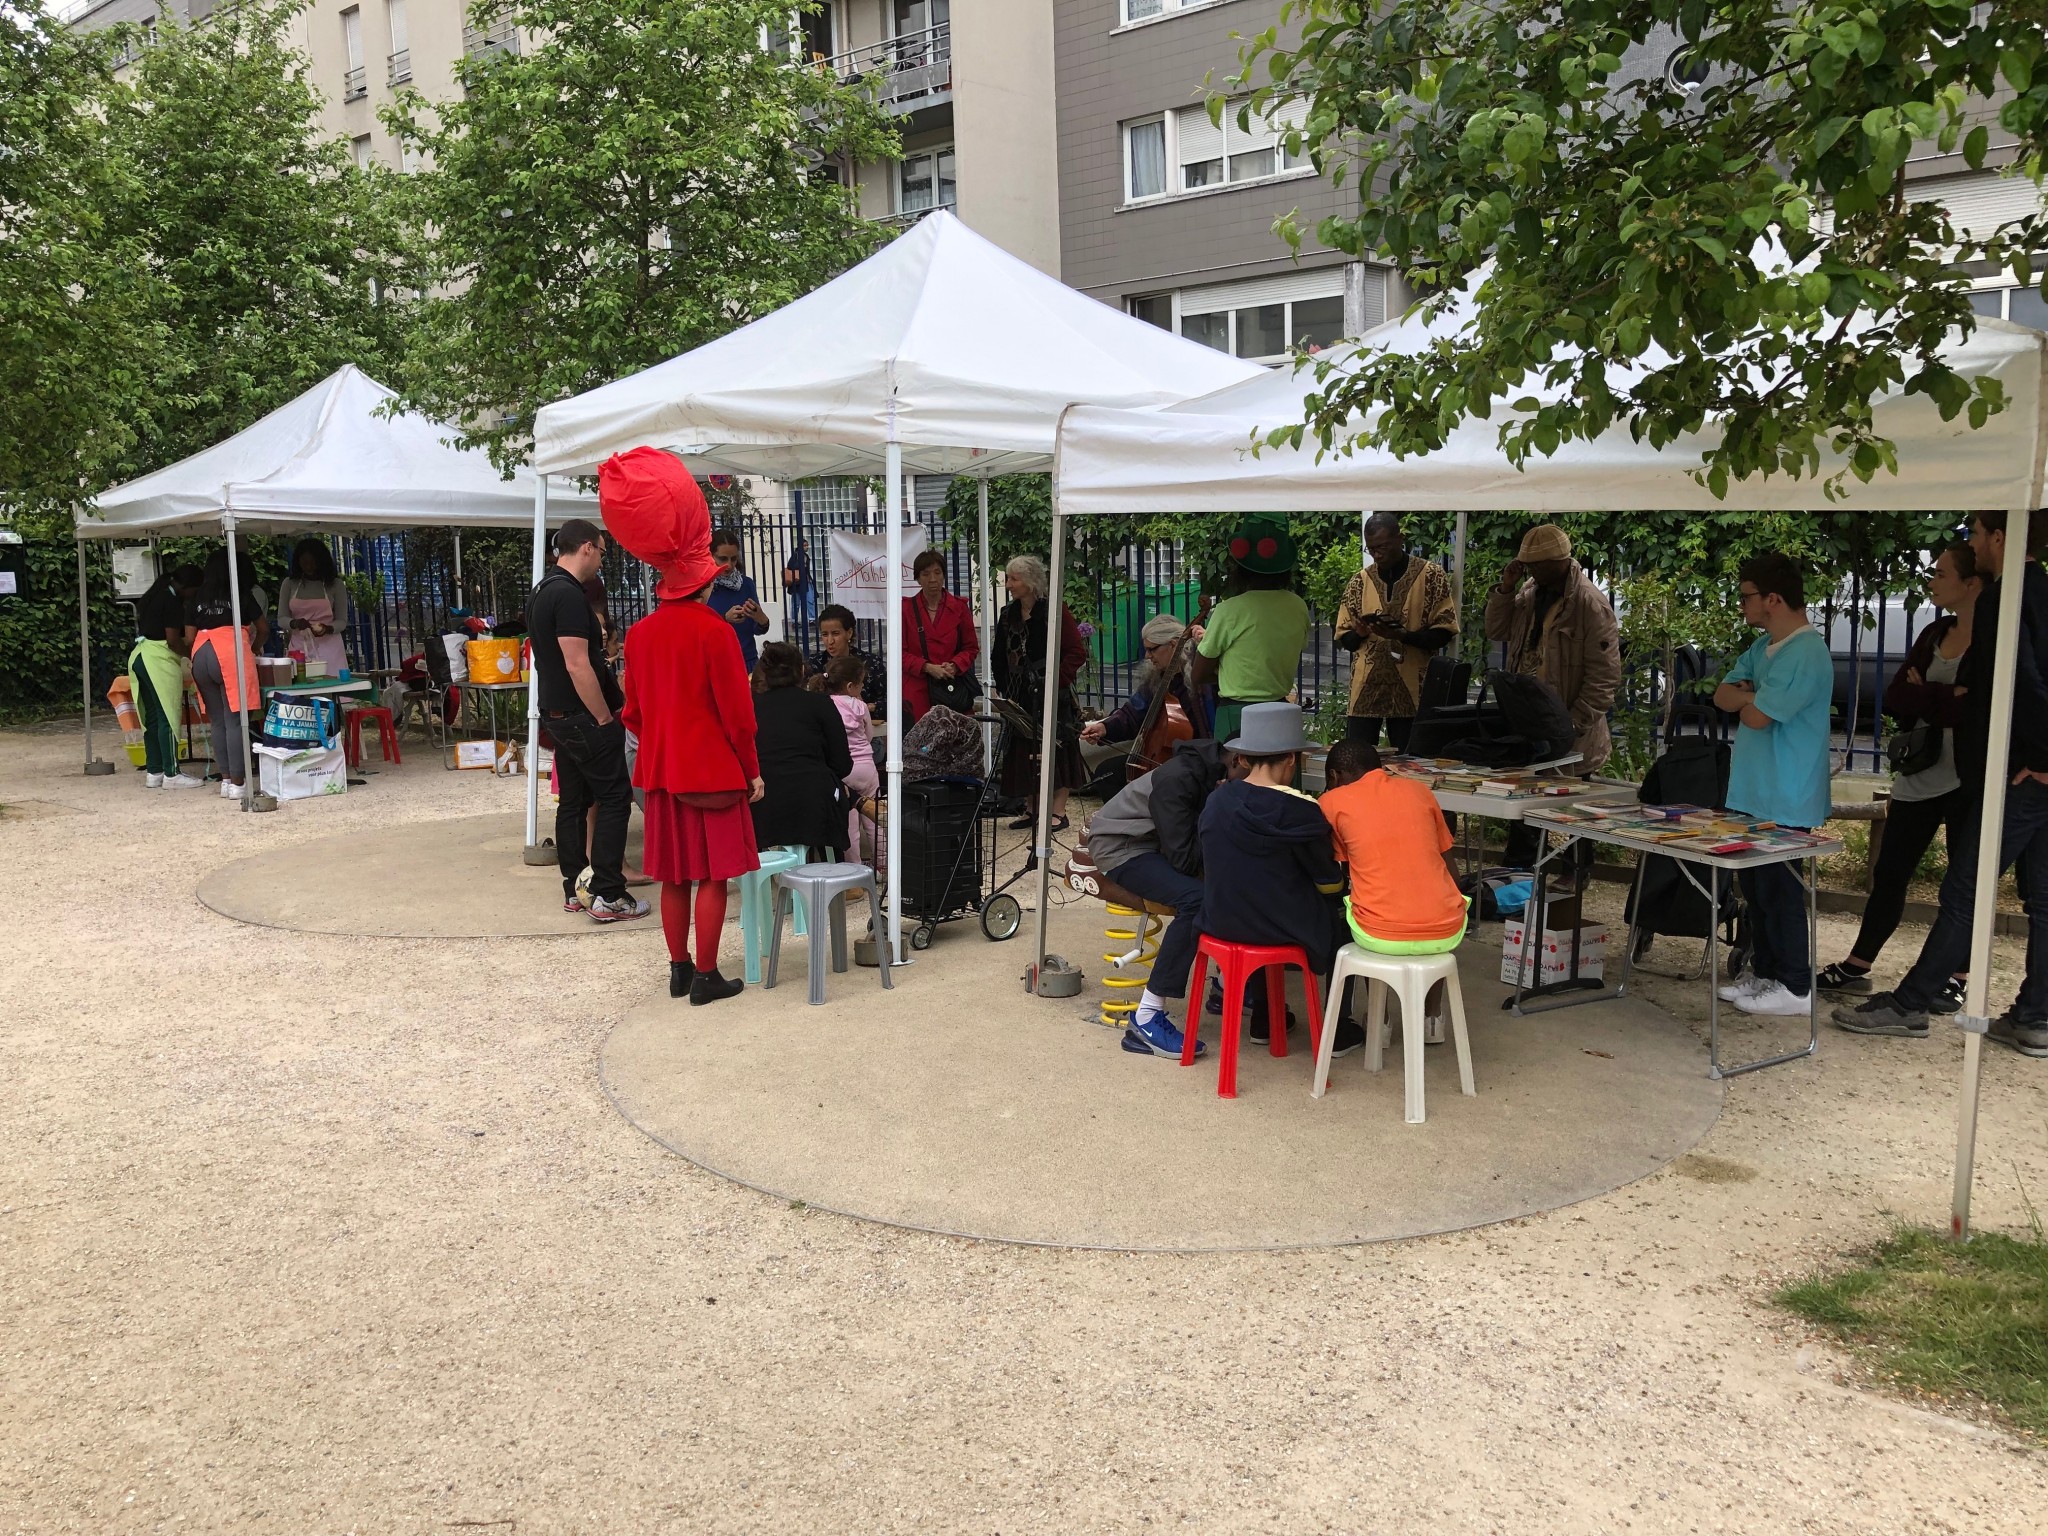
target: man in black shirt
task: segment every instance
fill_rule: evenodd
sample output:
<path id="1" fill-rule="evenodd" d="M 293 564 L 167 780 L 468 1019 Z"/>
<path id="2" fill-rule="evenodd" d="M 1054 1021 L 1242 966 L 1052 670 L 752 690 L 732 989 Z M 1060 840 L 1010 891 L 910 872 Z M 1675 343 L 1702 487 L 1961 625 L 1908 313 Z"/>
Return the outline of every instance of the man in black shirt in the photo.
<path id="1" fill-rule="evenodd" d="M 602 659 L 602 635 L 582 584 L 598 573 L 604 552 L 604 533 L 595 524 L 579 519 L 568 522 L 553 536 L 557 559 L 527 601 L 527 614 L 542 722 L 554 742 L 560 789 L 555 834 L 566 912 L 583 910 L 575 885 L 583 867 L 587 815 L 594 802 L 597 814 L 589 835 L 592 919 L 602 924 L 646 916 L 649 904 L 627 893 L 622 864 L 633 797 L 625 753 L 625 732 L 617 712 L 623 701 L 619 686 Z"/>

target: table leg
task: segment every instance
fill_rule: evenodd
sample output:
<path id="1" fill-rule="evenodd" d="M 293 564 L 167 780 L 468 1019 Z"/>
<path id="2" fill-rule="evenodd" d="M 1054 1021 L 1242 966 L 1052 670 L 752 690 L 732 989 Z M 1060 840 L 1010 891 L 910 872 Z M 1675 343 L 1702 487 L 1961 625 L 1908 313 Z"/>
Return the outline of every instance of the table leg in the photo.
<path id="1" fill-rule="evenodd" d="M 1615 991 L 1616 997 L 1625 996 L 1632 976 L 1634 947 L 1634 922 L 1625 922 L 1625 950 L 1622 975 Z M 1641 888 L 1648 857 L 1638 851 L 1636 858 L 1636 872 L 1631 884 L 1631 892 L 1625 912 L 1635 914 L 1639 919 L 1641 908 Z"/>
<path id="2" fill-rule="evenodd" d="M 1518 967 L 1515 995 L 1502 1001 L 1502 1009 L 1518 1016 L 1613 999 L 1620 995 L 1607 989 L 1603 980 L 1578 975 L 1579 954 L 1577 934 L 1575 929 L 1571 974 L 1560 981 L 1524 986 L 1524 977 L 1532 949 L 1540 940 L 1547 904 L 1546 864 L 1572 851 L 1582 839 L 1576 832 L 1557 827 L 1565 841 L 1553 855 L 1545 839 L 1540 842 L 1534 870 L 1533 902 L 1536 914 L 1533 921 L 1526 922 L 1522 964 Z M 1541 1006 L 1530 1006 L 1528 999 L 1551 998 Z M 1593 994 L 1581 996 L 1558 996 L 1567 993 Z"/>

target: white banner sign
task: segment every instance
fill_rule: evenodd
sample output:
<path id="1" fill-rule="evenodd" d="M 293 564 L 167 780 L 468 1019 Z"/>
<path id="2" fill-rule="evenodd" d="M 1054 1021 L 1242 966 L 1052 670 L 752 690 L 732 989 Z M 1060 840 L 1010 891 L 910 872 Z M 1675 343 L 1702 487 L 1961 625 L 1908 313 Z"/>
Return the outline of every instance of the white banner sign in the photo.
<path id="1" fill-rule="evenodd" d="M 886 534 L 863 534 L 833 530 L 830 534 L 829 548 L 832 579 L 826 601 L 847 606 L 856 617 L 886 622 L 888 581 Z M 920 524 L 902 529 L 901 586 L 904 596 L 917 590 L 911 567 L 915 559 L 927 546 L 927 530 Z"/>

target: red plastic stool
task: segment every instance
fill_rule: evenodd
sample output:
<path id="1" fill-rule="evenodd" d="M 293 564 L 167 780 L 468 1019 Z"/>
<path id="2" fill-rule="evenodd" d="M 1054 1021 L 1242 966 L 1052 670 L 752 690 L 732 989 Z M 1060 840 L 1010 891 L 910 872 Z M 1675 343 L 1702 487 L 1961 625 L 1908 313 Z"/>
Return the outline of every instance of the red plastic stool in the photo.
<path id="1" fill-rule="evenodd" d="M 380 706 L 363 706 L 346 711 L 344 722 L 345 761 L 352 767 L 360 767 L 362 760 L 361 726 L 366 717 L 378 726 L 380 755 L 385 762 L 402 764 L 393 714 L 391 708 Z"/>
<path id="2" fill-rule="evenodd" d="M 1286 1010 L 1283 967 L 1291 965 L 1301 969 L 1310 1021 L 1312 1054 L 1320 1054 L 1322 1014 L 1317 981 L 1302 947 L 1235 944 L 1204 935 L 1198 941 L 1189 988 L 1190 1005 L 1184 1033 L 1183 1065 L 1193 1065 L 1210 958 L 1216 961 L 1224 994 L 1218 1087 L 1218 1097 L 1236 1098 L 1236 1069 L 1246 986 L 1259 971 L 1265 971 L 1270 1028 L 1269 1051 L 1273 1057 L 1286 1057 Z"/>

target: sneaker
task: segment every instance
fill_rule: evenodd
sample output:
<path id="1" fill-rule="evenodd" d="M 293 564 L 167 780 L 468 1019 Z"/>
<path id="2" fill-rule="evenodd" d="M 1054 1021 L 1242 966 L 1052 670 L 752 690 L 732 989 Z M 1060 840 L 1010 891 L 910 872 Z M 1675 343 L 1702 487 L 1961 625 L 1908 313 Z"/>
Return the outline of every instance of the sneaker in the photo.
<path id="1" fill-rule="evenodd" d="M 1747 973 L 1717 988 L 1717 995 L 1722 1002 L 1736 1003 L 1743 997 L 1771 984 L 1752 973 Z"/>
<path id="2" fill-rule="evenodd" d="M 200 789 L 205 787 L 205 780 L 179 772 L 163 777 L 162 788 L 169 790 L 179 790 Z"/>
<path id="3" fill-rule="evenodd" d="M 1929 1015 L 1950 1016 L 1961 1012 L 1966 1000 L 1965 993 L 1966 981 L 1951 976 L 1928 1004 Z"/>
<path id="4" fill-rule="evenodd" d="M 1811 1010 L 1812 1000 L 1809 996 L 1794 994 L 1782 982 L 1770 981 L 1734 999 L 1734 1006 L 1745 1014 L 1779 1016 L 1807 1015 Z"/>
<path id="5" fill-rule="evenodd" d="M 1205 999 L 1205 1010 L 1207 1014 L 1220 1017 L 1223 1010 L 1223 991 L 1220 981 L 1211 977 Z"/>
<path id="6" fill-rule="evenodd" d="M 615 901 L 598 898 L 591 903 L 588 909 L 594 922 L 601 924 L 632 920 L 647 916 L 651 909 L 645 900 L 628 895 Z"/>
<path id="7" fill-rule="evenodd" d="M 1340 1019 L 1337 1025 L 1331 1053 L 1333 1059 L 1353 1053 L 1365 1044 L 1366 1037 L 1363 1027 L 1348 1019 Z"/>
<path id="8" fill-rule="evenodd" d="M 1831 1017 L 1835 1026 L 1851 1033 L 1925 1039 L 1929 1032 L 1927 1014 L 1904 1008 L 1891 992 L 1880 992 L 1858 1006 L 1842 1005 L 1833 1009 Z"/>
<path id="9" fill-rule="evenodd" d="M 1832 994 L 1865 995 L 1873 993 L 1874 987 L 1868 970 L 1852 970 L 1841 964 L 1831 964 L 1819 972 L 1815 983 L 1822 992 Z"/>
<path id="10" fill-rule="evenodd" d="M 165 775 L 157 772 L 145 772 L 145 787 L 154 789 L 163 787 L 165 780 Z"/>
<path id="11" fill-rule="evenodd" d="M 572 889 L 564 891 L 563 910 L 566 914 L 579 914 L 586 910 L 585 906 L 579 895 Z"/>
<path id="12" fill-rule="evenodd" d="M 224 799 L 232 801 L 240 801 L 243 797 L 243 786 L 226 780 L 221 780 L 221 794 Z"/>
<path id="13" fill-rule="evenodd" d="M 1185 1037 L 1165 1013 L 1155 1009 L 1141 1009 L 1135 1015 L 1123 1038 L 1123 1049 L 1136 1054 L 1149 1054 L 1178 1060 L 1183 1054 Z M 1198 1060 L 1206 1053 L 1206 1044 L 1198 1039 L 1195 1054 Z"/>
<path id="14" fill-rule="evenodd" d="M 1249 1023 L 1249 1039 L 1256 1044 L 1265 1045 L 1270 1043 L 1270 1033 L 1269 1020 L 1265 1014 L 1254 1014 Z M 1290 1031 L 1296 1028 L 1299 1022 L 1290 1007 L 1286 1012 L 1285 1028 Z"/>
<path id="15" fill-rule="evenodd" d="M 1425 1019 L 1424 1040 L 1426 1045 L 1438 1045 L 1446 1042 L 1447 1019 L 1440 1014 L 1428 1014 Z"/>
<path id="16" fill-rule="evenodd" d="M 1989 1024 L 1987 1038 L 2009 1045 L 2021 1054 L 2036 1058 L 2048 1058 L 2048 1021 L 2019 1019 L 2013 1010 L 2009 1010 Z"/>

